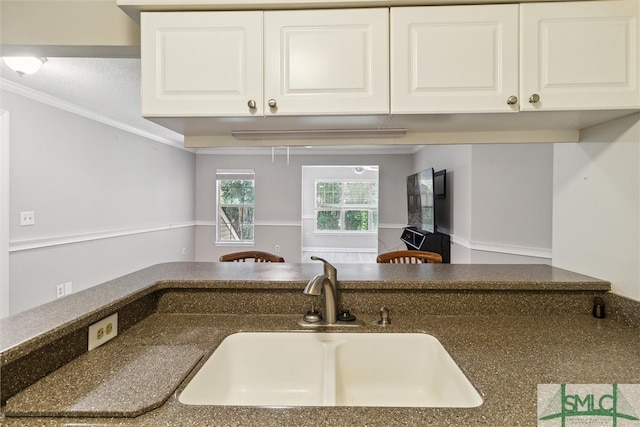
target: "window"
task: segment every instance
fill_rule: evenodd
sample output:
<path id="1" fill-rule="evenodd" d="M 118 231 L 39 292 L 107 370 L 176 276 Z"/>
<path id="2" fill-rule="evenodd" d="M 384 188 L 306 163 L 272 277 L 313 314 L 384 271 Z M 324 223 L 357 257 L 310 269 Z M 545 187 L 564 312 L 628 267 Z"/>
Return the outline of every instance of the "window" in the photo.
<path id="1" fill-rule="evenodd" d="M 377 232 L 378 196 L 377 182 L 372 180 L 315 180 L 315 231 L 320 232 Z"/>
<path id="2" fill-rule="evenodd" d="M 254 237 L 255 175 L 253 170 L 218 170 L 216 174 L 217 212 L 217 242 L 254 242 Z"/>

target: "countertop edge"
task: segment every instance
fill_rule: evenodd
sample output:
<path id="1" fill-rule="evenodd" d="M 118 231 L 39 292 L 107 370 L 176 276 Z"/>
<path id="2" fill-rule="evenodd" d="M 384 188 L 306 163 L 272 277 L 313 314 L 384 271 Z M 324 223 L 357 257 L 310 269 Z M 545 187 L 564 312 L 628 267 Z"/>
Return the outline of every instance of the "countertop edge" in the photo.
<path id="1" fill-rule="evenodd" d="M 297 264 L 285 263 L 281 265 L 202 262 L 171 262 L 154 265 L 34 308 L 0 320 L 0 366 L 20 358 L 29 352 L 53 342 L 69 333 L 89 325 L 133 302 L 159 290 L 178 289 L 243 289 L 248 290 L 301 289 L 309 278 L 321 271 L 321 266 L 315 263 Z M 364 290 L 423 291 L 428 290 L 461 291 L 565 291 L 606 292 L 612 288 L 609 282 L 546 265 L 428 264 L 420 265 L 379 264 L 365 265 L 337 265 L 339 271 L 338 280 L 342 290 Z M 278 280 L 279 275 L 286 279 Z"/>

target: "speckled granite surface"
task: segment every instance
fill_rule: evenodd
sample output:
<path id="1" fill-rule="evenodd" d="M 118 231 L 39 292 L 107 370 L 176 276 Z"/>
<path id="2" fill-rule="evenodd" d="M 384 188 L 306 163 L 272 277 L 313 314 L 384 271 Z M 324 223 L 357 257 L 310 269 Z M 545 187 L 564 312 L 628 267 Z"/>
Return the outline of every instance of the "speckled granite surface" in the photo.
<path id="1" fill-rule="evenodd" d="M 9 425 L 221 425 L 417 425 L 532 425 L 535 421 L 535 384 L 542 382 L 640 382 L 636 303 L 617 299 L 611 319 L 597 320 L 589 315 L 594 295 L 605 296 L 610 287 L 608 282 L 544 265 L 371 265 L 337 265 L 343 304 L 368 322 L 361 332 L 378 332 L 380 328 L 372 325 L 381 304 L 391 308 L 395 323 L 385 332 L 425 331 L 438 337 L 485 397 L 485 404 L 475 410 L 370 408 L 290 408 L 286 409 L 186 407 L 172 397 L 160 407 L 130 420 L 122 418 L 7 417 L 0 411 L 0 421 Z M 300 292 L 308 279 L 323 271 L 320 264 L 171 263 L 154 266 L 0 321 L 0 363 L 3 401 L 51 372 L 76 359 L 86 351 L 86 326 L 117 310 L 120 335 L 103 348 L 115 354 L 132 345 L 194 345 L 208 355 L 227 334 L 245 330 L 291 330 L 312 301 Z M 48 377 L 48 390 L 63 386 L 53 374 Z M 506 394 L 522 392 L 521 401 Z"/>
<path id="2" fill-rule="evenodd" d="M 366 324 L 359 332 L 426 332 L 438 338 L 482 396 L 485 402 L 478 408 L 388 408 L 342 407 L 259 408 L 239 407 L 189 406 L 181 404 L 174 395 L 161 407 L 135 418 L 8 417 L 3 420 L 8 427 L 23 426 L 108 425 L 165 426 L 373 426 L 427 425 L 442 426 L 536 426 L 537 383 L 640 383 L 640 335 L 637 328 L 629 328 L 609 319 L 596 319 L 587 315 L 549 316 L 509 316 L 503 315 L 425 316 L 394 316 L 390 327 L 383 328 L 373 324 L 375 317 L 365 316 Z M 105 349 L 117 354 L 127 345 L 196 345 L 210 353 L 227 335 L 239 331 L 295 330 L 296 315 L 198 315 L 154 314 L 105 345 Z M 198 367 L 178 388 L 179 394 Z M 142 369 L 139 375 L 144 377 L 155 374 Z M 51 384 L 51 392 L 56 392 L 55 385 Z"/>
<path id="3" fill-rule="evenodd" d="M 60 338 L 82 325 L 86 326 L 123 307 L 161 289 L 167 288 L 272 289 L 301 290 L 309 279 L 322 272 L 322 265 L 318 263 L 208 263 L 186 262 L 159 264 L 102 284 L 16 315 L 0 320 L 0 363 L 6 363 Z M 606 291 L 610 289 L 609 282 L 545 265 L 485 265 L 441 264 L 407 265 L 385 264 L 337 264 L 340 287 L 344 290 L 403 290 L 503 290 L 566 291 L 573 290 Z M 256 313 L 262 307 L 254 307 Z"/>
<path id="4" fill-rule="evenodd" d="M 201 358 L 204 352 L 193 345 L 172 345 L 168 344 L 105 346 L 84 354 L 21 392 L 7 402 L 5 413 L 10 416 L 31 416 L 110 417 L 136 417 L 162 405 L 176 389 Z"/>

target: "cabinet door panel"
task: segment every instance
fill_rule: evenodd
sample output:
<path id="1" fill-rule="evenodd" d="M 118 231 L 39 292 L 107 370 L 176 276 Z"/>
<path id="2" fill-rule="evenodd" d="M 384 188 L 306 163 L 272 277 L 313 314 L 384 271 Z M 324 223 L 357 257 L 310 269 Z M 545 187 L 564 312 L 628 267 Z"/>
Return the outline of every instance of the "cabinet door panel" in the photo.
<path id="1" fill-rule="evenodd" d="M 273 99 L 278 103 L 276 108 L 265 107 L 266 114 L 339 114 L 388 113 L 388 9 L 362 9 L 361 10 L 291 11 L 265 12 L 265 100 Z"/>
<path id="2" fill-rule="evenodd" d="M 506 99 L 518 93 L 518 5 L 480 5 L 476 6 L 456 6 L 391 8 L 391 109 L 394 113 L 501 111 L 517 111 L 517 105 L 509 106 Z"/>
<path id="3" fill-rule="evenodd" d="M 640 92 L 638 88 L 639 68 L 638 1 L 600 1 L 573 3 L 563 3 L 525 4 L 521 5 L 522 57 L 521 95 L 527 98 L 534 93 L 539 95 L 540 101 L 536 103 L 523 102 L 521 108 L 525 110 L 548 109 L 636 108 L 640 106 Z"/>
<path id="4" fill-rule="evenodd" d="M 365 55 L 353 55 L 346 57 L 339 52 L 343 50 L 353 52 L 366 52 L 366 38 L 362 36 L 362 28 L 346 28 L 342 29 L 333 29 L 326 31 L 316 30 L 308 32 L 286 32 L 283 45 L 284 55 L 288 59 L 284 66 L 284 93 L 320 91 L 351 91 L 357 93 L 367 93 L 368 71 Z"/>
<path id="5" fill-rule="evenodd" d="M 223 12 L 215 13 L 201 12 L 195 13 L 187 12 L 171 13 L 142 13 L 142 93 L 143 115 L 217 116 L 262 115 L 262 12 Z M 251 99 L 256 100 L 256 108 L 250 109 L 247 102 Z"/>

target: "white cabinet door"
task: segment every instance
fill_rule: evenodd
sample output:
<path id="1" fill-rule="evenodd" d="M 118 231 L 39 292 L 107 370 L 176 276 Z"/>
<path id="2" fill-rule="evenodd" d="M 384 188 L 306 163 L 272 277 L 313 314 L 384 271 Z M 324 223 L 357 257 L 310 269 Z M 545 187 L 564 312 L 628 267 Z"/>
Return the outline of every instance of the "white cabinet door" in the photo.
<path id="1" fill-rule="evenodd" d="M 639 55 L 638 0 L 626 1 L 598 1 L 522 4 L 521 9 L 521 94 L 524 98 L 521 103 L 521 110 L 569 110 L 615 108 L 638 108 L 640 104 L 639 79 Z M 538 103 L 527 99 L 535 94 L 539 98 Z"/>
<path id="2" fill-rule="evenodd" d="M 405 7 L 391 8 L 391 113 L 459 112 L 499 112 L 518 111 L 518 5 L 503 5 L 444 6 L 440 7 Z"/>
<path id="3" fill-rule="evenodd" d="M 388 67 L 389 53 L 388 8 L 374 9 L 319 10 L 307 11 L 266 11 L 264 16 L 265 88 L 265 115 L 326 114 L 372 114 L 389 112 L 389 76 Z"/>
<path id="4" fill-rule="evenodd" d="M 263 13 L 259 11 L 237 12 L 175 12 L 141 13 L 142 109 L 144 116 L 239 116 L 262 115 L 263 96 L 262 83 L 262 31 Z"/>

